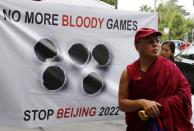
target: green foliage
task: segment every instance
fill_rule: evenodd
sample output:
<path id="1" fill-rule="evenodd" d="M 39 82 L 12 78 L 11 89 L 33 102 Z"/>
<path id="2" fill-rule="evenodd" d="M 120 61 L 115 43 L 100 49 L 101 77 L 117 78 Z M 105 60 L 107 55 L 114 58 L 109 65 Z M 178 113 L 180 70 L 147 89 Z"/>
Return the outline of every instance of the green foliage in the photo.
<path id="1" fill-rule="evenodd" d="M 115 5 L 115 0 L 99 0 L 105 2 L 111 5 Z"/>
<path id="2" fill-rule="evenodd" d="M 140 10 L 146 12 L 154 12 L 154 8 L 153 10 L 150 6 L 144 5 L 140 7 Z"/>
<path id="3" fill-rule="evenodd" d="M 157 8 L 157 11 L 159 15 L 159 29 L 163 34 L 162 38 L 163 40 L 174 39 L 178 39 L 183 40 L 186 34 L 188 35 L 188 40 L 191 41 L 192 30 L 194 27 L 194 18 L 189 17 L 189 13 L 181 6 L 177 5 L 177 0 L 169 0 L 164 4 L 160 3 Z M 141 11 L 152 12 L 153 12 L 153 8 L 152 10 L 150 6 L 144 5 L 140 8 Z M 169 28 L 169 34 L 164 34 L 164 27 L 165 28 Z"/>

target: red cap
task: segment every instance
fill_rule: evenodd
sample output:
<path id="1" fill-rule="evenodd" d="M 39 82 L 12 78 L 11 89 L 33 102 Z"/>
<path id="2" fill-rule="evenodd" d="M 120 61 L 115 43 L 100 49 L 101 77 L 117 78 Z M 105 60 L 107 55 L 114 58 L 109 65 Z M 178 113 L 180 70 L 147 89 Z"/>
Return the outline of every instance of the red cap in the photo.
<path id="1" fill-rule="evenodd" d="M 136 32 L 135 37 L 135 44 L 139 42 L 139 40 L 141 40 L 143 38 L 147 37 L 151 35 L 155 35 L 154 34 L 157 36 L 161 36 L 162 34 L 162 33 L 155 30 L 156 29 L 148 28 L 141 28 Z"/>

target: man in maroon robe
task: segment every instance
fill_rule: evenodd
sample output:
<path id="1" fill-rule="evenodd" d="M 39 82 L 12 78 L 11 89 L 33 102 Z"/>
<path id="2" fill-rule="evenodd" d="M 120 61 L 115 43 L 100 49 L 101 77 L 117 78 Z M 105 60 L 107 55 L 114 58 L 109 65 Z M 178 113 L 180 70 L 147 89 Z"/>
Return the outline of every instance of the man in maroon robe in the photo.
<path id="1" fill-rule="evenodd" d="M 120 110 L 125 112 L 126 116 L 127 131 L 147 131 L 155 129 L 150 122 L 152 119 L 157 127 L 157 131 L 192 131 L 191 115 L 192 117 L 191 94 L 191 88 L 188 82 L 176 65 L 170 61 L 160 56 L 159 57 L 160 45 L 159 36 L 163 35 L 152 28 L 142 28 L 137 31 L 135 38 L 135 47 L 139 54 L 139 59 L 126 67 L 128 68 L 124 70 L 121 76 L 119 88 L 119 97 L 118 95 Z M 140 119 L 138 113 L 141 109 L 145 112 L 144 116 L 145 118 L 149 117 L 148 121 Z"/>

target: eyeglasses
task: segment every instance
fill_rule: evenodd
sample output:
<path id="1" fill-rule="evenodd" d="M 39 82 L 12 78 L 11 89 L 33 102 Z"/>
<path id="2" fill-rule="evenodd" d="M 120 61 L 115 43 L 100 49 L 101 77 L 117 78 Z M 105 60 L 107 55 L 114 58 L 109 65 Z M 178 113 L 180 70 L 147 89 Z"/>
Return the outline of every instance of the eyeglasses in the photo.
<path id="1" fill-rule="evenodd" d="M 152 44 L 157 43 L 157 44 L 161 42 L 159 37 L 147 37 L 149 38 L 142 39 L 138 42 L 141 44 Z"/>

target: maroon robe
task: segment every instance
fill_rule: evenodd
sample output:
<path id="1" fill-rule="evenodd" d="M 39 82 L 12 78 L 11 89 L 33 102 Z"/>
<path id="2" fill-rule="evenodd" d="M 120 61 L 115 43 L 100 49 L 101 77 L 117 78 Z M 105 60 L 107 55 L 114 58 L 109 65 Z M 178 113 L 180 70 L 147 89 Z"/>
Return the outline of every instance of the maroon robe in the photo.
<path id="1" fill-rule="evenodd" d="M 176 65 L 170 61 L 164 58 L 159 56 L 146 72 L 142 75 L 140 68 L 140 64 L 139 59 L 132 64 L 127 66 L 129 77 L 129 99 L 133 100 L 140 99 L 144 99 L 153 100 L 158 102 L 163 106 L 160 108 L 160 116 L 156 118 L 157 123 L 159 124 L 164 131 L 192 131 L 191 115 L 192 117 L 191 94 L 191 88 L 188 82 Z M 134 112 L 126 112 L 126 122 L 128 126 L 126 131 L 148 131 L 148 121 L 142 121 L 138 116 L 138 110 Z"/>

